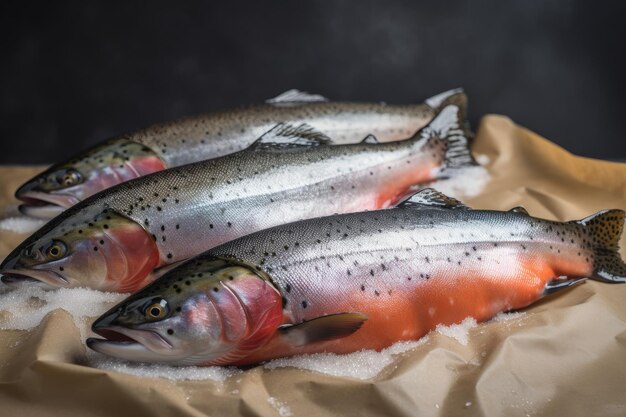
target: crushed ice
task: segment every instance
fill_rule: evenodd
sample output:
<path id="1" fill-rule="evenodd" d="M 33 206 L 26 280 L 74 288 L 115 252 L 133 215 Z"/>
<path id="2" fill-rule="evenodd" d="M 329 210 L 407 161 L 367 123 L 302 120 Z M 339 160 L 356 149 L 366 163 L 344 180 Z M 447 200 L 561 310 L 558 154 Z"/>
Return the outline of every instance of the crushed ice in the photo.
<path id="1" fill-rule="evenodd" d="M 468 317 L 458 324 L 454 324 L 447 326 L 441 325 L 437 325 L 435 330 L 436 332 L 448 337 L 453 338 L 458 341 L 461 345 L 466 346 L 468 342 L 469 336 L 469 330 L 477 326 L 477 321 L 472 317 Z"/>
<path id="2" fill-rule="evenodd" d="M 480 165 L 463 168 L 454 169 L 449 178 L 435 181 L 430 186 L 449 196 L 460 199 L 474 197 L 480 194 L 490 179 L 490 175 L 484 165 L 489 164 L 489 157 L 486 155 L 478 155 L 474 158 Z"/>
<path id="3" fill-rule="evenodd" d="M 38 326 L 44 317 L 49 313 L 55 310 L 60 309 L 67 311 L 73 318 L 75 324 L 80 331 L 83 340 L 88 334 L 90 323 L 89 318 L 97 317 L 106 311 L 116 303 L 128 296 L 129 294 L 110 293 L 84 288 L 61 288 L 52 290 L 34 285 L 26 285 L 15 288 L 0 285 L 0 330 L 12 329 L 23 330 L 28 330 Z"/>
<path id="4" fill-rule="evenodd" d="M 398 342 L 387 348 L 379 352 L 372 350 L 363 350 L 348 354 L 321 353 L 295 356 L 293 357 L 275 359 L 263 365 L 268 369 L 291 367 L 308 370 L 332 376 L 355 378 L 353 379 L 367 380 L 376 377 L 381 371 L 394 362 L 394 356 L 405 353 L 426 343 L 428 339 L 428 335 L 416 341 Z"/>
<path id="5" fill-rule="evenodd" d="M 527 312 L 500 312 L 494 317 L 493 317 L 492 321 L 499 322 L 516 320 L 525 316 Z"/>
<path id="6" fill-rule="evenodd" d="M 2 230 L 20 234 L 32 233 L 42 227 L 46 222 L 45 220 L 37 219 L 32 218 L 23 216 L 25 217 L 11 217 L 5 218 L 0 220 L 0 230 Z"/>
<path id="7" fill-rule="evenodd" d="M 171 380 L 209 380 L 221 382 L 235 375 L 243 373 L 243 371 L 235 367 L 227 367 L 211 366 L 207 367 L 185 366 L 180 367 L 150 363 L 135 363 L 112 358 L 89 350 L 87 360 L 87 365 L 100 369 L 112 371 L 141 377 L 156 378 L 161 378 Z"/>
<path id="8" fill-rule="evenodd" d="M 277 398 L 273 397 L 269 397 L 267 401 L 272 407 L 276 410 L 280 417 L 289 417 L 293 416 L 293 414 L 291 410 L 285 403 L 278 400 Z"/>

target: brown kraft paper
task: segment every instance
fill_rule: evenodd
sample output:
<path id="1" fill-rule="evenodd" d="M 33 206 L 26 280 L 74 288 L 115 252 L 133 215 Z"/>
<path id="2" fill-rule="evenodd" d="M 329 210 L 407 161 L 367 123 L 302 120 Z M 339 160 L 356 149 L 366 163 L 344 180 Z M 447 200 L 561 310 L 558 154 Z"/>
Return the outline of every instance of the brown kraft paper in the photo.
<path id="1" fill-rule="evenodd" d="M 376 378 L 366 381 L 331 376 L 293 368 L 268 369 L 255 366 L 224 381 L 180 381 L 136 376 L 84 366 L 86 347 L 70 315 L 59 308 L 46 316 L 39 326 L 29 331 L 0 330 L 0 416 L 205 416 L 289 416 L 555 416 L 626 416 L 626 286 L 588 281 L 529 306 L 520 320 L 487 322 L 470 329 L 468 346 L 433 331 L 426 343 L 399 356 Z M 474 208 L 506 210 L 521 205 L 533 216 L 559 220 L 578 220 L 607 207 L 626 209 L 626 165 L 577 157 L 505 117 L 492 115 L 482 119 L 473 147 L 474 155 L 487 155 L 491 180 L 480 195 L 464 201 Z M 14 189 L 42 167 L 1 167 L 0 172 L 0 214 L 15 210 Z M 27 236 L 0 230 L 0 260 Z"/>

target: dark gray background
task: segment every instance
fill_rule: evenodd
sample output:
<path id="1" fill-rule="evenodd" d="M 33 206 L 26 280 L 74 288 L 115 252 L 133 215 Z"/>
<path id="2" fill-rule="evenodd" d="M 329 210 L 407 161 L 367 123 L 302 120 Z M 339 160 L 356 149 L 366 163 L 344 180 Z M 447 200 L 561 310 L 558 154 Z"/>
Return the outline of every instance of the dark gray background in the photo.
<path id="1" fill-rule="evenodd" d="M 0 6 L 0 150 L 0 163 L 36 163 L 57 161 L 107 137 L 178 117 L 262 101 L 292 87 L 319 93 L 336 100 L 385 101 L 391 103 L 412 103 L 457 85 L 465 87 L 470 97 L 470 116 L 475 127 L 480 116 L 492 112 L 504 114 L 578 154 L 611 159 L 626 157 L 626 142 L 622 138 L 625 109 L 623 76 L 626 2 L 570 1 L 391 1 L 161 2 L 96 2 L 83 0 L 62 2 L 2 2 Z"/>

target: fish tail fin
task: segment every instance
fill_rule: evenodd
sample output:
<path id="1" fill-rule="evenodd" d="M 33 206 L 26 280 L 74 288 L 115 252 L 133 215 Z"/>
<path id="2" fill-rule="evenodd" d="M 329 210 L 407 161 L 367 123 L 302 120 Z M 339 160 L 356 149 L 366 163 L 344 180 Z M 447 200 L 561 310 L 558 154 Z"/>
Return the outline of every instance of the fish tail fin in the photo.
<path id="1" fill-rule="evenodd" d="M 625 214 L 624 210 L 615 209 L 611 210 L 604 210 L 577 222 L 582 225 L 587 233 L 594 252 L 594 257 L 593 261 L 594 273 L 590 278 L 599 281 L 613 283 L 626 283 L 626 266 L 619 253 L 619 240 L 622 234 L 624 226 Z"/>
<path id="2" fill-rule="evenodd" d="M 436 149 L 441 149 L 442 153 L 437 152 L 443 160 L 441 164 L 441 169 L 443 170 L 463 168 L 477 165 L 471 153 L 469 145 L 469 141 L 465 130 L 461 128 L 462 119 L 462 115 L 459 107 L 455 105 L 448 105 L 440 111 L 438 115 L 425 127 L 417 133 L 415 138 L 420 144 L 425 142 L 424 146 Z"/>

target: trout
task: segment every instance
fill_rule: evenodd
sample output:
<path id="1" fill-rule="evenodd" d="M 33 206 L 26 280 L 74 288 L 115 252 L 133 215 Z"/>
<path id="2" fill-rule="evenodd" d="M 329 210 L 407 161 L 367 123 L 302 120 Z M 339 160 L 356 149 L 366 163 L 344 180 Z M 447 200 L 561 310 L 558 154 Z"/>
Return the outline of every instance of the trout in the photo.
<path id="1" fill-rule="evenodd" d="M 331 102 L 319 95 L 290 90 L 262 105 L 235 110 L 216 112 L 153 126 L 137 132 L 112 138 L 85 151 L 66 161 L 56 164 L 28 181 L 17 190 L 16 197 L 24 202 L 20 207 L 21 213 L 34 217 L 49 219 L 82 200 L 102 190 L 123 182 L 162 170 L 230 154 L 248 147 L 259 137 L 278 123 L 293 124 L 305 123 L 327 134 L 338 144 L 357 143 L 369 134 L 375 135 L 379 141 L 384 142 L 409 138 L 428 123 L 445 105 L 454 104 L 465 110 L 467 99 L 461 88 L 445 92 L 426 100 L 423 104 L 411 105 L 387 105 L 383 104 Z"/>
<path id="2" fill-rule="evenodd" d="M 507 212 L 470 209 L 461 203 L 429 188 L 394 208 L 311 219 L 260 231 L 214 248 L 172 270 L 110 310 L 94 322 L 92 330 L 107 339 L 91 338 L 86 341 L 90 349 L 126 360 L 184 365 L 249 365 L 279 357 L 320 352 L 348 353 L 364 349 L 382 349 L 396 342 L 419 339 L 440 324 L 449 325 L 470 317 L 483 322 L 499 312 L 524 308 L 543 297 L 589 278 L 610 283 L 626 283 L 626 267 L 618 253 L 618 241 L 622 232 L 625 212 L 621 210 L 606 210 L 579 221 L 561 222 L 533 218 L 520 207 Z"/>
<path id="3" fill-rule="evenodd" d="M 413 186 L 458 173 L 458 168 L 474 164 L 461 123 L 458 106 L 451 105 L 444 108 L 432 122 L 408 140 L 380 144 L 370 135 L 360 144 L 329 146 L 329 138 L 306 126 L 278 125 L 245 150 L 219 158 L 158 172 L 114 186 L 79 203 L 49 222 L 18 246 L 0 265 L 3 282 L 14 284 L 40 281 L 52 286 L 71 287 L 87 287 L 107 291 L 132 292 L 146 285 L 167 267 L 234 238 L 287 222 L 333 214 L 385 208 L 404 198 Z"/>

